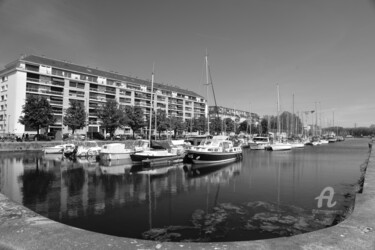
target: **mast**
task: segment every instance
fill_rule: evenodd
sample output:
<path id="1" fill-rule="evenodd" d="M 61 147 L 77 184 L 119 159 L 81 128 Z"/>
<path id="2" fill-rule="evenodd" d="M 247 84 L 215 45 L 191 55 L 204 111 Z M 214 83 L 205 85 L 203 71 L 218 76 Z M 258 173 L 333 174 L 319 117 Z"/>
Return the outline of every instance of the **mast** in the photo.
<path id="1" fill-rule="evenodd" d="M 280 138 L 280 122 L 279 111 L 280 107 L 279 100 L 279 84 L 277 84 L 277 135 L 278 133 Z"/>
<path id="2" fill-rule="evenodd" d="M 317 136 L 318 135 L 317 128 L 318 112 L 317 111 L 317 102 L 315 102 L 315 136 Z"/>
<path id="3" fill-rule="evenodd" d="M 293 136 L 295 133 L 295 129 L 294 124 L 295 126 L 294 122 L 295 120 L 294 107 L 294 92 L 292 98 L 293 96 L 292 111 L 293 112 L 292 116 L 291 131 L 293 132 L 291 132 Z"/>
<path id="4" fill-rule="evenodd" d="M 252 128 L 251 130 L 252 124 L 252 119 L 251 106 L 251 102 L 250 104 L 250 132 L 249 130 L 250 134 L 251 137 Z"/>
<path id="5" fill-rule="evenodd" d="M 151 145 L 151 136 L 152 124 L 152 120 L 153 104 L 153 93 L 154 77 L 154 62 L 153 65 L 152 75 L 151 82 L 151 93 L 150 110 L 150 114 L 149 131 L 149 135 L 150 147 Z"/>
<path id="6" fill-rule="evenodd" d="M 208 135 L 210 134 L 209 121 L 209 96 L 208 92 L 209 80 L 209 74 L 208 70 L 209 72 L 208 63 L 208 53 L 206 49 L 205 63 L 206 65 L 206 88 L 207 104 L 207 109 L 206 113 L 207 121 L 207 127 Z"/>

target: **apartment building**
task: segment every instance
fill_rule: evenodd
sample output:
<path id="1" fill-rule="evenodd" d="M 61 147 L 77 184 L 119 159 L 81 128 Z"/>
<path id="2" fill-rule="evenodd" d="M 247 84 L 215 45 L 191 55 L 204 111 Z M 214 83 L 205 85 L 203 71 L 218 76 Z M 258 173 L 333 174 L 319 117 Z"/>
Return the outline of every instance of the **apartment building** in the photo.
<path id="1" fill-rule="evenodd" d="M 250 121 L 250 116 L 253 124 L 260 121 L 259 115 L 255 113 L 251 113 L 248 111 L 244 111 L 232 108 L 225 107 L 221 106 L 209 106 L 209 114 L 210 118 L 214 118 L 218 115 L 222 120 L 228 118 L 229 118 L 238 123 L 240 123 L 246 120 Z"/>
<path id="2" fill-rule="evenodd" d="M 96 107 L 108 100 L 116 100 L 121 106 L 136 105 L 142 108 L 146 117 L 150 114 L 151 104 L 151 81 L 123 75 L 114 72 L 101 70 L 54 59 L 47 58 L 43 56 L 29 55 L 21 57 L 15 61 L 8 64 L 0 71 L 0 134 L 14 133 L 19 135 L 25 133 L 37 133 L 17 122 L 22 114 L 22 108 L 28 95 L 40 95 L 48 99 L 53 108 L 54 115 L 57 119 L 55 123 L 48 128 L 48 132 L 57 131 L 68 133 L 68 128 L 62 124 L 64 114 L 69 105 L 70 100 L 78 100 L 83 102 L 88 116 L 88 126 L 79 132 L 104 132 L 100 122 L 96 115 Z M 185 120 L 205 116 L 207 107 L 207 102 L 204 97 L 189 90 L 164 84 L 154 83 L 153 93 L 156 109 L 166 110 L 167 115 L 181 118 Z"/>

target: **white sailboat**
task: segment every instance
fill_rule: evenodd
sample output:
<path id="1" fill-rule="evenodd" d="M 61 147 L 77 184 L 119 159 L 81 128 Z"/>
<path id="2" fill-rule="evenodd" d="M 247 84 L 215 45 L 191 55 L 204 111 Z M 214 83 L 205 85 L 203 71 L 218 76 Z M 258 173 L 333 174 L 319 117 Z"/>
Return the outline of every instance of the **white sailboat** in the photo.
<path id="1" fill-rule="evenodd" d="M 149 132 L 149 144 L 151 148 L 136 152 L 132 153 L 130 156 L 133 162 L 142 162 L 145 160 L 152 160 L 157 159 L 159 160 L 164 159 L 168 159 L 173 157 L 177 157 L 182 159 L 184 155 L 184 152 L 182 152 L 176 148 L 159 150 L 160 149 L 154 149 L 153 150 L 151 141 L 152 137 L 151 138 L 152 124 L 153 100 L 155 103 L 155 98 L 153 98 L 154 94 L 153 92 L 154 80 L 154 65 L 153 67 L 151 85 L 151 90 L 150 111 Z"/>
<path id="2" fill-rule="evenodd" d="M 278 151 L 290 150 L 292 149 L 292 145 L 290 143 L 284 142 L 282 140 L 280 134 L 281 136 L 280 129 L 280 119 L 279 114 L 280 110 L 279 99 L 279 86 L 277 83 L 277 132 L 276 136 L 280 135 L 279 136 L 278 140 L 270 145 L 267 150 Z"/>

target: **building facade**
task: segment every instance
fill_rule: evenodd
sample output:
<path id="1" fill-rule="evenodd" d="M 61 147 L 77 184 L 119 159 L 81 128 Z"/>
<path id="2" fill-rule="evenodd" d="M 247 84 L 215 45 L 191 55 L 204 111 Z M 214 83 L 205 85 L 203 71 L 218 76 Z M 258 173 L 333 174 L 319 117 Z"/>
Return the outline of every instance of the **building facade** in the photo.
<path id="1" fill-rule="evenodd" d="M 140 106 L 146 118 L 150 113 L 151 107 L 151 82 L 149 81 L 88 67 L 35 55 L 21 56 L 15 61 L 8 64 L 0 72 L 0 134 L 14 133 L 18 135 L 25 133 L 36 133 L 18 122 L 19 118 L 22 114 L 22 107 L 29 95 L 37 95 L 45 97 L 50 103 L 53 109 L 54 115 L 57 119 L 55 123 L 48 128 L 48 132 L 60 131 L 64 133 L 69 133 L 68 127 L 64 126 L 62 121 L 65 112 L 70 105 L 70 100 L 78 100 L 83 102 L 88 116 L 88 126 L 79 132 L 104 132 L 100 122 L 96 115 L 96 107 L 108 100 L 115 100 L 123 107 L 128 106 Z M 208 107 L 207 102 L 202 96 L 191 91 L 177 87 L 158 83 L 154 83 L 153 87 L 154 107 L 158 109 L 165 110 L 168 116 L 174 116 L 185 120 L 205 116 Z"/>
<path id="2" fill-rule="evenodd" d="M 240 123 L 246 120 L 250 122 L 250 118 L 251 120 L 251 124 L 254 124 L 261 121 L 258 114 L 240 110 L 219 106 L 209 106 L 209 112 L 210 118 L 213 118 L 217 116 L 223 120 L 229 118 L 238 123 Z"/>

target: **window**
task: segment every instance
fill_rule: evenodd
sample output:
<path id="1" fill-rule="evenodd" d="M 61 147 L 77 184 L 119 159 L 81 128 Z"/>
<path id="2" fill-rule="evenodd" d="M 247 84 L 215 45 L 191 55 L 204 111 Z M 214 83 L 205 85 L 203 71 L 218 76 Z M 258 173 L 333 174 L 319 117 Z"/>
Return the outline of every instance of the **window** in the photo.
<path id="1" fill-rule="evenodd" d="M 85 83 L 78 82 L 72 81 L 71 80 L 69 84 L 70 86 L 71 87 L 83 89 L 85 88 Z"/>
<path id="2" fill-rule="evenodd" d="M 84 92 L 79 91 L 69 90 L 69 96 L 78 97 L 82 97 L 83 99 L 84 95 Z"/>
<path id="3" fill-rule="evenodd" d="M 63 76 L 63 71 L 58 69 L 52 68 L 52 74 L 54 75 Z"/>
<path id="4" fill-rule="evenodd" d="M 39 66 L 32 65 L 28 64 L 26 64 L 26 70 L 39 72 Z"/>
<path id="5" fill-rule="evenodd" d="M 131 103 L 131 98 L 126 98 L 120 97 L 120 102 L 123 103 Z"/>
<path id="6" fill-rule="evenodd" d="M 2 82 L 6 82 L 8 79 L 8 77 L 6 76 L 4 76 L 1 78 Z"/>

